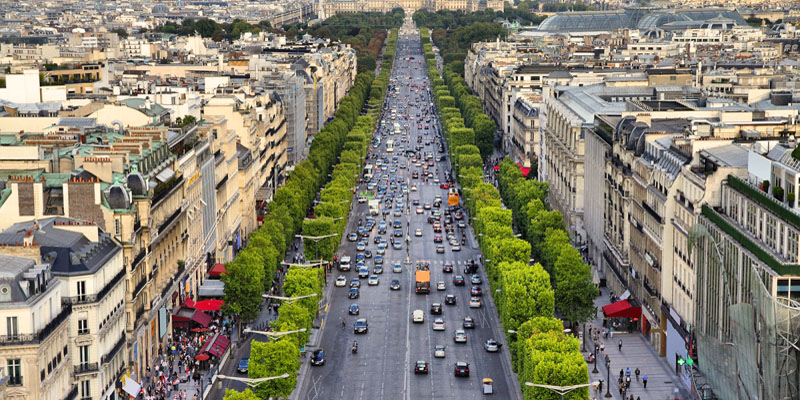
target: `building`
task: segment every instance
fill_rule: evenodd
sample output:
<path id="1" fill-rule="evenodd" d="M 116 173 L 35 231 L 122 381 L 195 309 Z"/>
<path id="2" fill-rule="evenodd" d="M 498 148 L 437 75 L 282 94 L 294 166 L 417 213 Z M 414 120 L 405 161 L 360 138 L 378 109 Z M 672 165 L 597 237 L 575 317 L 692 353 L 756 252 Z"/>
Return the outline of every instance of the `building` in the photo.
<path id="1" fill-rule="evenodd" d="M 324 0 L 319 2 L 317 13 L 321 19 L 325 19 L 340 13 L 374 12 L 387 13 L 396 8 L 403 8 L 408 15 L 413 14 L 414 11 L 424 9 L 435 11 L 443 10 L 472 12 L 487 9 L 491 9 L 499 11 L 503 11 L 504 5 L 502 1 L 496 0 L 488 0 L 484 2 L 476 0 L 402 0 L 387 2 L 376 0 Z"/>

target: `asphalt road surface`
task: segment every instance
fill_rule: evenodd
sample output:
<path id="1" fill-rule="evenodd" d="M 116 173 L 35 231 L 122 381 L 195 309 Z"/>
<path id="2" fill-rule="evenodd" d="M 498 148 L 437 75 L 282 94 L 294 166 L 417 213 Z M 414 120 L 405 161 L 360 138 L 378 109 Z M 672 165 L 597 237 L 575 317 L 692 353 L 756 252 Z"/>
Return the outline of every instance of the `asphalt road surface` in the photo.
<path id="1" fill-rule="evenodd" d="M 467 240 L 461 251 L 453 251 L 445 238 L 443 254 L 437 254 L 432 225 L 426 221 L 432 210 L 417 214 L 413 200 L 418 199 L 421 205 L 433 202 L 436 195 L 443 197 L 442 214 L 447 206 L 448 192 L 432 179 L 412 179 L 413 171 L 423 172 L 423 168 L 412 163 L 399 147 L 433 153 L 434 166 L 428 168 L 442 183 L 450 170 L 449 156 L 442 162 L 438 144 L 444 140 L 437 136 L 438 127 L 418 33 L 408 21 L 400 33 L 390 88 L 400 92 L 389 96 L 376 137 L 382 137 L 379 145 L 371 147 L 370 154 L 390 161 L 387 170 L 377 172 L 374 183 L 390 175 L 392 166 L 410 189 L 406 195 L 398 184 L 395 198 L 403 201 L 402 207 L 393 206 L 384 218 L 390 226 L 394 219 L 402 222 L 402 249 L 393 249 L 389 242 L 378 286 L 369 286 L 366 279 L 361 279 L 360 298 L 348 299 L 350 279 L 358 277 L 355 265 L 357 243 L 348 240 L 348 234 L 357 230 L 359 220 L 367 221 L 368 202 L 354 204 L 339 253 L 353 257 L 353 267 L 349 272 L 334 271 L 328 282 L 343 274 L 347 279 L 347 286 L 333 288 L 319 346 L 326 352 L 326 365 L 309 368 L 298 397 L 303 400 L 326 399 L 471 399 L 483 397 L 481 379 L 488 377 L 494 380 L 494 398 L 515 399 L 506 346 L 496 353 L 485 352 L 483 345 L 488 338 L 498 339 L 504 344 L 496 311 L 491 301 L 485 272 L 479 267 L 484 289 L 481 308 L 468 308 L 471 286 L 469 275 L 463 273 L 466 259 L 478 259 L 479 251 L 471 227 L 454 229 L 459 245 L 464 234 Z M 431 293 L 426 295 L 414 293 L 414 263 L 418 260 L 429 260 L 431 273 Z M 467 343 L 454 343 L 454 331 L 461 328 L 465 316 L 475 319 L 476 329 L 466 329 Z M 374 239 L 378 232 L 378 225 L 368 234 L 367 247 L 374 255 L 365 261 L 371 276 L 377 249 Z M 470 362 L 470 377 L 454 377 L 454 362 Z M 369 326 L 368 334 L 354 334 L 353 324 L 357 318 L 367 318 Z M 418 360 L 428 361 L 430 372 L 426 375 L 414 375 L 413 365 Z M 425 323 L 411 323 L 412 312 L 418 309 L 425 311 Z M 443 317 L 446 331 L 432 331 L 434 317 Z M 431 316 L 430 305 L 435 302 L 443 304 L 442 316 Z M 446 357 L 433 358 L 435 345 L 446 345 Z M 454 275 L 463 275 L 467 281 L 466 286 L 453 286 Z M 457 305 L 444 305 L 445 294 L 455 294 Z M 359 316 L 347 315 L 350 304 L 359 304 Z M 389 285 L 394 278 L 401 282 L 401 290 L 390 290 Z M 394 151 L 386 154 L 386 141 L 394 140 Z M 449 263 L 453 265 L 454 273 L 443 273 L 442 266 Z M 396 121 L 404 133 L 390 135 Z M 392 272 L 394 263 L 402 263 L 402 273 Z M 442 291 L 436 289 L 437 281 L 445 281 L 446 289 Z M 358 343 L 358 352 L 354 355 L 350 348 L 355 339 Z M 394 230 L 390 227 L 382 237 L 388 241 Z M 422 237 L 415 237 L 416 228 L 422 229 Z M 359 193 L 368 189 L 364 184 L 359 186 Z M 377 222 L 384 221 L 382 213 L 376 217 Z M 391 120 L 393 108 L 398 116 Z M 366 162 L 375 165 L 375 158 Z M 407 256 L 413 263 L 405 263 Z M 393 215 L 399 209 L 401 216 Z"/>

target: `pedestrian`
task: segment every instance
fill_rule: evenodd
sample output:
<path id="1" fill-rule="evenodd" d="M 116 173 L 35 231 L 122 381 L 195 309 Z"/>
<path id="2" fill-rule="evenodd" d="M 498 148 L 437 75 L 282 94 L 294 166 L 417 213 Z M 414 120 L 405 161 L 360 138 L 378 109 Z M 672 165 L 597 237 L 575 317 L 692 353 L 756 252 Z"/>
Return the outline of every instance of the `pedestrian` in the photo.
<path id="1" fill-rule="evenodd" d="M 630 394 L 629 399 L 630 400 L 634 400 L 634 398 L 633 394 Z"/>
<path id="2" fill-rule="evenodd" d="M 628 368 L 626 368 L 625 371 L 625 375 L 626 377 L 630 377 L 631 373 L 631 370 Z"/>
<path id="3" fill-rule="evenodd" d="M 639 379 L 640 371 L 638 367 L 637 367 L 635 371 L 634 371 L 637 382 L 639 381 Z"/>
<path id="4" fill-rule="evenodd" d="M 622 344 L 622 341 L 623 340 L 619 339 L 618 345 L 618 349 L 621 353 Z"/>
<path id="5" fill-rule="evenodd" d="M 642 377 L 643 388 L 644 387 L 646 390 L 648 378 L 646 374 Z"/>
<path id="6" fill-rule="evenodd" d="M 630 376 L 626 376 L 625 381 L 626 387 L 629 388 L 630 388 L 631 378 Z"/>
<path id="7" fill-rule="evenodd" d="M 610 331 L 609 335 L 611 339 L 613 339 L 614 331 L 613 325 L 610 329 L 609 327 L 609 333 Z"/>
<path id="8" fill-rule="evenodd" d="M 601 343 L 600 345 L 600 349 L 601 353 L 604 353 L 605 347 L 605 343 Z"/>
<path id="9" fill-rule="evenodd" d="M 598 388 L 599 388 L 599 392 L 602 393 L 603 387 L 603 383 L 602 379 L 599 383 Z"/>

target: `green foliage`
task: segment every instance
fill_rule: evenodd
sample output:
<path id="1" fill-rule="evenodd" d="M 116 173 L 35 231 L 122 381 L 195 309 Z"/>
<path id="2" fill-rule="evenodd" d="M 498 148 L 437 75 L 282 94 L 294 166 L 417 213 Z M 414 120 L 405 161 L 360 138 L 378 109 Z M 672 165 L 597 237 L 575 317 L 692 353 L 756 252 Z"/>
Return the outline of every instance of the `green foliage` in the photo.
<path id="1" fill-rule="evenodd" d="M 235 260 L 226 264 L 226 272 L 221 278 L 225 285 L 224 292 L 225 305 L 222 310 L 227 314 L 238 315 L 240 319 L 247 321 L 254 320 L 258 315 L 262 303 L 261 296 L 265 287 L 265 278 L 264 259 L 248 247 L 241 252 Z"/>
<path id="2" fill-rule="evenodd" d="M 261 400 L 258 396 L 249 389 L 247 389 L 243 392 L 239 392 L 235 390 L 231 389 L 226 389 L 223 400 Z"/>
<path id="3" fill-rule="evenodd" d="M 262 399 L 273 397 L 279 397 L 288 398 L 297 382 L 297 371 L 300 366 L 299 358 L 300 354 L 299 347 L 285 337 L 274 342 L 264 342 L 252 341 L 248 369 L 248 377 L 252 379 L 256 378 L 271 377 L 289 374 L 289 378 L 275 379 L 260 384 L 255 387 L 255 393 Z"/>
<path id="4" fill-rule="evenodd" d="M 519 262 L 506 262 L 497 266 L 500 271 L 499 283 L 503 290 L 500 294 L 496 296 L 498 310 L 503 324 L 504 329 L 517 330 L 520 325 L 534 317 L 549 317 L 553 315 L 554 309 L 554 294 L 550 284 L 550 277 L 538 263 L 531 267 L 527 263 Z"/>
<path id="5" fill-rule="evenodd" d="M 576 322 L 585 322 L 595 316 L 595 310 L 593 300 L 597 295 L 597 288 L 593 285 L 590 267 L 584 263 L 580 253 L 574 248 L 570 246 L 564 246 L 554 266 L 555 280 L 556 306 L 566 320 Z"/>
<path id="6" fill-rule="evenodd" d="M 127 30 L 126 30 L 122 28 L 115 28 L 110 30 L 110 32 L 117 34 L 120 39 L 124 39 L 127 38 L 128 34 Z"/>

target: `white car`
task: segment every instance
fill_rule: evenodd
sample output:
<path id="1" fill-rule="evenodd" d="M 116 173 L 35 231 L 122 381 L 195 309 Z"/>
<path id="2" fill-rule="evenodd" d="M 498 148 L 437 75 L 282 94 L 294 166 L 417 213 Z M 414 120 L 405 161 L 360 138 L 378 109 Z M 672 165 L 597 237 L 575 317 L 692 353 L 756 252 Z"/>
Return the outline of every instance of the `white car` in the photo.
<path id="1" fill-rule="evenodd" d="M 442 291 L 446 290 L 446 285 L 444 281 L 438 281 L 437 284 L 437 290 Z"/>
<path id="2" fill-rule="evenodd" d="M 472 308 L 480 308 L 481 306 L 481 302 L 480 298 L 476 297 L 471 297 L 469 303 L 469 307 Z"/>
<path id="3" fill-rule="evenodd" d="M 368 278 L 368 285 L 370 286 L 374 286 L 379 284 L 379 280 L 378 276 L 374 275 L 373 275 Z"/>
<path id="4" fill-rule="evenodd" d="M 424 321 L 424 314 L 423 310 L 419 309 L 416 309 L 412 314 L 412 321 L 415 323 L 423 323 Z"/>
<path id="5" fill-rule="evenodd" d="M 366 198 L 365 196 L 359 196 L 358 199 L 358 203 L 365 203 L 367 199 Z"/>
<path id="6" fill-rule="evenodd" d="M 421 237 L 422 235 L 422 229 L 419 228 L 415 230 L 415 236 L 417 237 Z"/>
<path id="7" fill-rule="evenodd" d="M 424 211 L 423 207 L 420 206 L 416 208 L 416 214 L 423 214 L 424 212 Z"/>
<path id="8" fill-rule="evenodd" d="M 466 343 L 467 341 L 467 336 L 464 330 L 456 330 L 454 334 L 454 341 L 457 343 Z"/>
<path id="9" fill-rule="evenodd" d="M 434 351 L 434 357 L 437 358 L 445 358 L 446 354 L 445 347 L 444 345 L 436 345 Z"/>
<path id="10" fill-rule="evenodd" d="M 343 275 L 339 275 L 341 276 L 337 277 L 335 285 L 337 287 L 345 287 L 347 284 L 347 279 Z"/>
<path id="11" fill-rule="evenodd" d="M 498 342 L 493 339 L 489 339 L 484 343 L 484 347 L 487 352 L 497 352 L 501 346 Z"/>
<path id="12" fill-rule="evenodd" d="M 440 318 L 436 318 L 433 323 L 432 325 L 432 329 L 436 331 L 444 331 L 445 329 L 445 322 Z"/>
<path id="13" fill-rule="evenodd" d="M 416 185 L 412 185 L 410 189 L 412 191 L 417 191 L 417 187 Z"/>

